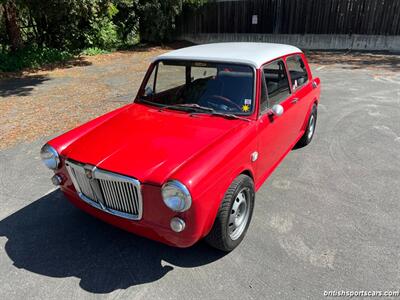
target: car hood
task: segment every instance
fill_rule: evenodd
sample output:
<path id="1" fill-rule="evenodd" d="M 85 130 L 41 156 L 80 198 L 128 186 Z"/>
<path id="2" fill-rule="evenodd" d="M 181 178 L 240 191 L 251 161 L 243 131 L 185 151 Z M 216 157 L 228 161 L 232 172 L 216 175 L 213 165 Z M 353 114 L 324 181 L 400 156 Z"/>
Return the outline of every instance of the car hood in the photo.
<path id="1" fill-rule="evenodd" d="M 62 154 L 68 158 L 84 163 L 94 165 L 102 169 L 137 178 L 143 182 L 161 184 L 171 176 L 178 168 L 206 150 L 210 150 L 214 145 L 222 140 L 240 126 L 244 126 L 246 122 L 239 120 L 226 119 L 218 116 L 202 115 L 193 116 L 184 112 L 168 110 L 162 110 L 142 104 L 131 104 L 121 111 L 92 128 L 65 148 Z"/>

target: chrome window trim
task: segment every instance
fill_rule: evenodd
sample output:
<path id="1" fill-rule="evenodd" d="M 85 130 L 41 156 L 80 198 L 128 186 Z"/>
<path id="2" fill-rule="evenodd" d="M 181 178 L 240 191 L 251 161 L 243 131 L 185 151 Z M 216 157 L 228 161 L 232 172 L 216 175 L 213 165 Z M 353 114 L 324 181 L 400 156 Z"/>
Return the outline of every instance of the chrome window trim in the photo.
<path id="1" fill-rule="evenodd" d="M 141 220 L 143 213 L 143 202 L 141 190 L 141 185 L 139 180 L 133 178 L 108 171 L 103 170 L 91 165 L 86 164 L 74 161 L 67 159 L 65 163 L 68 172 L 72 182 L 76 190 L 78 195 L 83 201 L 92 206 L 100 210 L 113 215 L 123 218 L 131 220 Z M 130 183 L 134 185 L 137 191 L 133 197 L 135 204 L 137 208 L 138 214 L 136 215 L 116 210 L 105 206 L 104 199 L 102 198 L 98 198 L 98 203 L 83 194 L 73 172 L 71 165 L 83 168 L 92 172 L 92 179 L 102 179 L 108 181 L 119 182 L 124 183 Z M 128 205 L 124 202 L 120 202 L 124 205 Z"/>

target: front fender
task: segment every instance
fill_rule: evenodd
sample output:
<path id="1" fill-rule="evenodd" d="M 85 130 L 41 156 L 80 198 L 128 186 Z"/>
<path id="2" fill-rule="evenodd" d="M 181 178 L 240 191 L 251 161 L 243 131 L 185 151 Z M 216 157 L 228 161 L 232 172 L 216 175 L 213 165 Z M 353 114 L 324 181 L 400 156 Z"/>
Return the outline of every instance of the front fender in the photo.
<path id="1" fill-rule="evenodd" d="M 234 179 L 239 175 L 244 172 L 251 174 L 254 179 L 255 171 L 255 166 L 251 159 L 251 154 L 257 150 L 256 127 L 256 122 L 252 122 L 226 137 L 199 156 L 185 164 L 177 171 L 173 174 L 173 178 L 181 181 L 188 187 L 192 195 L 193 201 L 191 210 L 191 218 L 196 219 L 196 225 L 198 233 L 203 237 L 211 230 L 221 202 L 224 196 L 226 191 Z"/>

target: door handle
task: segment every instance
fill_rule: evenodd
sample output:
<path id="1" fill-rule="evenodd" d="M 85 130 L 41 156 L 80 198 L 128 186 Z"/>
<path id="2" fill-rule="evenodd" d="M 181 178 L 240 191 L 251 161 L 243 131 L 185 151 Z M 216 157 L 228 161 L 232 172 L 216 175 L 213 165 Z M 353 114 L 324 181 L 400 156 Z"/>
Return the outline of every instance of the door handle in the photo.
<path id="1" fill-rule="evenodd" d="M 294 104 L 298 102 L 299 100 L 299 98 L 295 98 L 291 100 L 291 103 Z"/>

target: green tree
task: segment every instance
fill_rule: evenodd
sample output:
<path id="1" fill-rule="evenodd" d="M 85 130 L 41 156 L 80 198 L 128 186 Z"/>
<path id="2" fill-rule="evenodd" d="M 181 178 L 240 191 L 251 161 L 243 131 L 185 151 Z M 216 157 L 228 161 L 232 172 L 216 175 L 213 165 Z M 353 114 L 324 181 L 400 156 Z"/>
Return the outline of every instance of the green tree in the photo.
<path id="1" fill-rule="evenodd" d="M 118 10 L 118 13 L 113 17 L 113 21 L 116 26 L 118 31 L 119 37 L 122 43 L 126 45 L 131 45 L 138 42 L 139 28 L 139 10 L 140 6 L 139 4 L 139 0 L 115 0 L 114 3 Z"/>
<path id="2" fill-rule="evenodd" d="M 140 41 L 163 42 L 173 39 L 176 23 L 176 19 L 186 7 L 196 7 L 202 4 L 207 0 L 51 0 L 0 0 L 0 70 L 17 70 L 28 67 L 37 67 L 44 64 L 67 59 L 72 55 L 85 50 L 86 53 L 100 53 L 104 50 L 109 50 L 131 46 Z"/>
<path id="3" fill-rule="evenodd" d="M 176 18 L 182 11 L 185 6 L 190 7 L 198 7 L 208 1 L 205 0 L 140 0 L 140 6 L 139 10 L 140 14 L 139 31 L 142 39 L 150 41 L 165 41 L 172 38 L 176 25 Z"/>
<path id="4" fill-rule="evenodd" d="M 3 19 L 5 23 L 5 30 L 7 34 L 11 49 L 14 52 L 22 48 L 23 44 L 20 27 L 18 21 L 18 12 L 16 4 L 14 0 L 1 0 L 1 6 L 3 15 Z"/>

